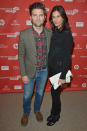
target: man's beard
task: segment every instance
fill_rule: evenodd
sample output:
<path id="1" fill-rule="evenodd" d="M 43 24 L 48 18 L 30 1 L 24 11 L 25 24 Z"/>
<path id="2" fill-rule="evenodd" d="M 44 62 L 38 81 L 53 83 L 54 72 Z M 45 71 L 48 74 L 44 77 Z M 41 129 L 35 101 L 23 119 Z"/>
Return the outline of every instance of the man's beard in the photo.
<path id="1" fill-rule="evenodd" d="M 37 24 L 32 21 L 31 20 L 32 24 L 33 25 L 38 28 L 38 27 L 42 27 L 43 25 L 43 23 L 39 24 Z"/>
<path id="2" fill-rule="evenodd" d="M 32 23 L 34 26 L 38 28 L 38 27 L 42 27 L 44 25 L 42 24 L 38 24 L 40 25 Z"/>

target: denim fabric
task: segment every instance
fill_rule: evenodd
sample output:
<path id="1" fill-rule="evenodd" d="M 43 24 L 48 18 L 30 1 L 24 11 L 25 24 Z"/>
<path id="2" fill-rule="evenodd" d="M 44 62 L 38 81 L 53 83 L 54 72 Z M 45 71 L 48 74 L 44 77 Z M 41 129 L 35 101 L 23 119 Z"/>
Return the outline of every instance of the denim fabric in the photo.
<path id="1" fill-rule="evenodd" d="M 29 78 L 29 83 L 28 84 L 24 84 L 24 91 L 23 102 L 23 106 L 24 112 L 25 114 L 29 114 L 31 109 L 31 99 L 33 92 L 34 88 L 34 84 L 36 80 L 36 88 L 35 95 L 34 108 L 34 112 L 36 112 L 40 111 L 40 107 L 42 100 L 44 89 L 47 78 L 48 73 L 47 70 L 48 69 L 43 69 L 41 70 L 36 70 L 35 76 L 33 78 Z"/>

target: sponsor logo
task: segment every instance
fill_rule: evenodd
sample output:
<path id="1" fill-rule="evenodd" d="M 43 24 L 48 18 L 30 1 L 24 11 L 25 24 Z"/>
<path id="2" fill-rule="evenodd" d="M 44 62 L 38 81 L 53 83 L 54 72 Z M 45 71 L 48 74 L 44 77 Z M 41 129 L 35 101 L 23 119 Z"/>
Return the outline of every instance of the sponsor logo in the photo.
<path id="1" fill-rule="evenodd" d="M 13 66 L 13 70 L 19 70 L 19 66 Z"/>
<path id="2" fill-rule="evenodd" d="M 56 2 L 61 0 L 50 0 L 52 1 L 56 1 Z"/>
<path id="3" fill-rule="evenodd" d="M 14 43 L 16 44 L 13 44 L 13 48 L 16 49 L 18 49 L 18 43 Z"/>
<path id="4" fill-rule="evenodd" d="M 87 58 L 87 56 L 79 56 L 82 58 Z"/>
<path id="5" fill-rule="evenodd" d="M 17 37 L 19 34 L 19 32 L 14 32 L 16 33 L 0 33 L 0 35 L 5 35 L 7 37 Z"/>
<path id="6" fill-rule="evenodd" d="M 73 0 L 63 0 L 66 2 L 73 2 Z"/>
<path id="7" fill-rule="evenodd" d="M 87 87 L 87 83 L 82 83 L 82 87 L 85 88 Z"/>
<path id="8" fill-rule="evenodd" d="M 85 48 L 86 50 L 87 48 L 87 43 Z"/>
<path id="9" fill-rule="evenodd" d="M 0 48 L 8 48 L 8 45 L 0 44 Z"/>
<path id="10" fill-rule="evenodd" d="M 81 2 L 86 2 L 86 0 L 78 0 L 79 4 Z"/>
<path id="11" fill-rule="evenodd" d="M 0 56 L 0 58 L 8 58 L 8 60 L 18 60 L 18 55 L 14 56 Z"/>
<path id="12" fill-rule="evenodd" d="M 1 19 L 0 20 L 0 26 L 4 26 L 5 24 L 5 20 Z"/>
<path id="13" fill-rule="evenodd" d="M 72 58 L 75 58 L 75 55 L 72 55 Z"/>
<path id="14" fill-rule="evenodd" d="M 79 75 L 79 77 L 87 78 L 87 75 Z"/>
<path id="15" fill-rule="evenodd" d="M 74 65 L 74 69 L 77 70 L 79 69 L 79 65 Z"/>
<path id="16" fill-rule="evenodd" d="M 87 11 L 85 11 L 83 12 L 87 14 Z"/>
<path id="17" fill-rule="evenodd" d="M 78 43 L 74 49 L 82 49 Z"/>
<path id="18" fill-rule="evenodd" d="M 18 55 L 14 56 L 8 56 L 8 60 L 18 60 Z"/>
<path id="19" fill-rule="evenodd" d="M 5 85 L 3 89 L 2 87 L 2 90 L 9 90 L 11 89 L 7 86 L 9 85 Z"/>
<path id="20" fill-rule="evenodd" d="M 13 8 L 0 8 L 0 10 L 4 10 L 6 13 L 15 13 L 19 10 L 21 9 L 19 7 L 15 7 Z"/>
<path id="21" fill-rule="evenodd" d="M 74 15 L 78 13 L 80 11 L 78 9 L 75 9 L 71 10 L 66 10 L 66 14 L 69 15 Z"/>
<path id="22" fill-rule="evenodd" d="M 9 70 L 9 66 L 1 66 L 1 70 Z"/>
<path id="23" fill-rule="evenodd" d="M 31 21 L 30 20 L 26 20 L 26 25 L 32 25 Z"/>
<path id="24" fill-rule="evenodd" d="M 84 27 L 84 22 L 76 22 L 76 27 Z"/>
<path id="25" fill-rule="evenodd" d="M 72 33 L 73 38 L 74 37 L 77 36 L 77 33 Z"/>
<path id="26" fill-rule="evenodd" d="M 6 79 L 13 80 L 17 80 L 21 79 L 21 76 L 19 75 L 15 76 L 13 76 L 7 77 L 9 76 L 5 77 L 0 77 L 0 79 Z"/>
<path id="27" fill-rule="evenodd" d="M 10 25 L 15 26 L 19 26 L 21 24 L 17 23 L 17 20 L 13 20 L 13 23 Z"/>
<path id="28" fill-rule="evenodd" d="M 19 75 L 17 76 L 10 77 L 10 80 L 18 80 L 22 77 Z"/>
<path id="29" fill-rule="evenodd" d="M 86 36 L 87 38 L 87 34 L 83 34 L 82 36 Z"/>
<path id="30" fill-rule="evenodd" d="M 87 70 L 87 66 L 86 65 L 83 69 Z"/>
<path id="31" fill-rule="evenodd" d="M 74 88 L 78 87 L 78 85 L 73 83 L 71 83 L 71 87 L 76 87 Z"/>
<path id="32" fill-rule="evenodd" d="M 14 87 L 15 91 L 17 89 L 22 89 L 22 86 L 20 85 L 15 85 Z"/>

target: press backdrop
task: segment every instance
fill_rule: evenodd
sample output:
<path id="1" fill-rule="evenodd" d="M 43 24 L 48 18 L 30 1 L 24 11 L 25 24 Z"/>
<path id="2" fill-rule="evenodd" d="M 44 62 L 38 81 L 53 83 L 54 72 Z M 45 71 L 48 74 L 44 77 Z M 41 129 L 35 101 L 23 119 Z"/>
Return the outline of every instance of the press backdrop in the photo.
<path id="1" fill-rule="evenodd" d="M 17 92 L 23 92 L 23 84 L 21 78 L 18 60 L 18 43 L 19 35 L 20 31 L 27 28 L 31 26 L 30 18 L 29 16 L 29 12 L 28 8 L 30 4 L 37 1 L 37 0 L 4 0 L 0 0 L 0 93 Z M 87 90 L 87 0 L 38 0 L 39 1 L 40 1 L 45 4 L 47 13 L 47 20 L 46 27 L 50 27 L 49 22 L 49 15 L 51 10 L 54 5 L 60 5 L 64 6 L 65 9 L 69 19 L 70 27 L 71 25 L 72 34 L 74 38 L 74 47 L 72 55 L 72 68 L 73 78 L 71 84 L 64 90 Z M 47 83 L 45 91 L 50 91 L 50 85 L 48 80 Z"/>

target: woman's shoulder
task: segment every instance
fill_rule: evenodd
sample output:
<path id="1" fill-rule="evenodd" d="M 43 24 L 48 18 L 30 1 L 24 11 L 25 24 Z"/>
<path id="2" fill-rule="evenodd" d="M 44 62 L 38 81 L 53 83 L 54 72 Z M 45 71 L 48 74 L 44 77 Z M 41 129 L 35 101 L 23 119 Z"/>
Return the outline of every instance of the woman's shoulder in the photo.
<path id="1" fill-rule="evenodd" d="M 67 43 L 72 42 L 73 42 L 73 38 L 72 33 L 70 30 L 65 30 L 64 33 L 65 33 L 64 37 L 67 42 Z"/>
<path id="2" fill-rule="evenodd" d="M 72 31 L 69 29 L 68 29 L 64 31 L 68 34 L 72 34 Z"/>
<path id="3" fill-rule="evenodd" d="M 68 29 L 63 31 L 67 34 L 71 34 L 71 31 Z"/>
<path id="4" fill-rule="evenodd" d="M 66 37 L 72 37 L 72 32 L 69 30 L 65 30 L 64 33 Z"/>

